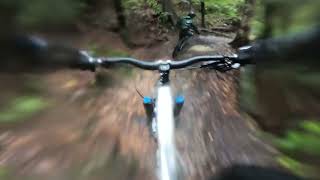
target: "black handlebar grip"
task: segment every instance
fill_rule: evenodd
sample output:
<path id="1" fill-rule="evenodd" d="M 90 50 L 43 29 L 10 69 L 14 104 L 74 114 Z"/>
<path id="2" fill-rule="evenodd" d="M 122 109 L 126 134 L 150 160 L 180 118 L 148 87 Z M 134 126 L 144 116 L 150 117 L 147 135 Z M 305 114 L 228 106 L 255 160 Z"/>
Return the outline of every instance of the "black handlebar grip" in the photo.
<path id="1" fill-rule="evenodd" d="M 320 36 L 320 26 L 317 26 L 309 30 L 295 34 L 274 38 L 262 40 L 253 43 L 252 47 L 248 49 L 239 51 L 239 60 L 244 60 L 244 62 L 264 64 L 272 64 L 280 62 L 295 63 L 309 63 L 313 66 L 319 65 L 320 51 L 319 52 Z"/>
<path id="2" fill-rule="evenodd" d="M 69 68 L 85 70 L 95 71 L 95 63 L 93 59 L 88 55 L 81 51 L 69 47 L 65 47 L 60 45 L 53 45 L 49 46 L 47 51 L 42 58 L 46 66 L 52 68 Z"/>
<path id="3" fill-rule="evenodd" d="M 78 51 L 79 55 L 79 58 L 73 63 L 75 64 L 71 64 L 72 69 L 73 68 L 77 68 L 83 70 L 88 70 L 94 72 L 96 68 L 96 64 L 95 59 L 90 56 L 89 55 L 87 52 L 83 51 Z"/>
<path id="4" fill-rule="evenodd" d="M 16 35 L 0 41 L 2 43 L 6 45 L 2 48 L 3 52 L 0 56 L 2 61 L 2 65 L 0 68 L 0 72 L 31 72 L 44 71 L 44 72 L 58 69 L 71 68 L 78 68 L 78 69 L 94 71 L 95 69 L 95 63 L 91 61 L 89 56 L 76 49 L 71 48 L 60 44 L 50 44 L 41 38 L 34 36 Z"/>
<path id="5" fill-rule="evenodd" d="M 251 64 L 255 64 L 253 57 L 253 49 L 255 49 L 251 46 L 243 46 L 245 47 L 240 47 L 238 51 L 238 58 L 236 58 L 235 62 L 240 64 L 243 65 Z"/>
<path id="6" fill-rule="evenodd" d="M 33 36 L 17 35 L 13 35 L 0 40 L 2 52 L 0 55 L 1 61 L 0 72 L 25 72 L 42 70 L 47 66 L 48 62 L 46 62 L 45 55 L 48 51 L 48 46 L 47 42 L 40 38 Z"/>
<path id="7" fill-rule="evenodd" d="M 60 45 L 50 45 L 46 51 L 47 52 L 43 52 L 42 57 L 40 60 L 42 65 L 46 68 L 54 69 L 67 68 L 78 68 L 82 63 L 79 62 L 82 57 L 78 50 L 67 47 L 64 47 Z"/>

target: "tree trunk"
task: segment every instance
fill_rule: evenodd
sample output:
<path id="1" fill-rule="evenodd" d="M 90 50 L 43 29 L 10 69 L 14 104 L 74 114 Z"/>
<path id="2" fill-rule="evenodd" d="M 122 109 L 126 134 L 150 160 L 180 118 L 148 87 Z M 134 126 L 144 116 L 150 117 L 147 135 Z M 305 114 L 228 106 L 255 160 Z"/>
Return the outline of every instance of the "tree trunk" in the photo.
<path id="1" fill-rule="evenodd" d="M 273 32 L 273 14 L 276 10 L 276 7 L 274 3 L 272 2 L 267 2 L 267 0 L 264 4 L 265 8 L 264 13 L 264 21 L 265 21 L 263 33 L 261 38 L 268 38 L 272 36 Z"/>
<path id="2" fill-rule="evenodd" d="M 114 7 L 116 12 L 118 24 L 118 28 L 121 29 L 127 28 L 126 27 L 126 20 L 124 12 L 124 9 L 122 5 L 122 1 L 120 0 L 113 0 L 114 4 Z"/>
<path id="3" fill-rule="evenodd" d="M 192 0 L 188 0 L 189 4 L 189 11 L 193 11 L 194 9 L 193 10 L 193 5 Z"/>
<path id="4" fill-rule="evenodd" d="M 110 3 L 110 2 L 114 0 L 106 0 L 108 1 L 104 0 L 86 0 L 84 1 L 86 5 L 86 9 L 88 13 L 100 12 L 104 10 L 103 9 L 105 5 Z"/>
<path id="5" fill-rule="evenodd" d="M 256 0 L 245 0 L 244 6 L 241 8 L 242 20 L 235 25 L 238 26 L 238 31 L 235 38 L 230 44 L 231 46 L 235 48 L 249 44 L 250 40 L 249 41 L 250 29 L 250 22 L 254 14 Z"/>
<path id="6" fill-rule="evenodd" d="M 205 4 L 204 0 L 201 0 L 200 4 L 201 2 L 201 25 L 204 29 L 205 27 Z"/>
<path id="7" fill-rule="evenodd" d="M 178 17 L 175 11 L 174 6 L 171 0 L 161 0 L 162 8 L 162 12 L 163 10 L 164 14 L 165 12 L 168 19 L 168 22 L 174 26 L 176 25 Z"/>
<path id="8" fill-rule="evenodd" d="M 127 27 L 125 14 L 122 2 L 121 0 L 113 0 L 114 7 L 116 12 L 118 24 L 118 28 L 121 36 L 123 40 L 128 46 L 132 46 L 132 42 L 130 40 L 128 29 Z"/>

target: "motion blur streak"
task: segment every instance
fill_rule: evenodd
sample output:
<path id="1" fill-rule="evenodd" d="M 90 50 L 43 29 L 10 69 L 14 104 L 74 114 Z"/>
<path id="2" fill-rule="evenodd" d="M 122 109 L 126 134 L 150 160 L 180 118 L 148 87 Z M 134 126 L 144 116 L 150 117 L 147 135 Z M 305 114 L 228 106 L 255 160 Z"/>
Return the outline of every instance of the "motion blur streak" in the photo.
<path id="1" fill-rule="evenodd" d="M 158 89 L 157 106 L 157 121 L 158 125 L 157 129 L 158 135 L 159 152 L 160 157 L 158 157 L 160 161 L 159 167 L 160 173 L 160 180 L 176 180 L 177 174 L 177 170 L 175 153 L 176 153 L 175 149 L 174 128 L 173 103 L 170 86 L 163 86 Z"/>

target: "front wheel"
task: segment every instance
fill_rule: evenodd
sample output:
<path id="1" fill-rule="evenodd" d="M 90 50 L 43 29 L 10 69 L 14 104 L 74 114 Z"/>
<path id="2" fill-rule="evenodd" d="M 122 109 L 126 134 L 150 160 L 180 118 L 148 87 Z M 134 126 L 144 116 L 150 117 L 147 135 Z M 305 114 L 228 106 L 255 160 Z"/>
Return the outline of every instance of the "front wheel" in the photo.
<path id="1" fill-rule="evenodd" d="M 175 132 L 174 109 L 174 103 L 173 98 L 171 94 L 171 88 L 168 86 L 159 86 L 157 94 L 157 99 L 155 109 L 156 117 L 157 141 L 158 145 L 157 162 L 159 166 L 158 168 L 159 180 L 178 180 L 178 170 L 177 155 L 175 141 Z"/>
<path id="2" fill-rule="evenodd" d="M 157 135 L 157 127 L 156 118 L 153 118 L 151 124 L 150 130 L 152 135 L 155 140 L 157 140 L 158 136 Z"/>

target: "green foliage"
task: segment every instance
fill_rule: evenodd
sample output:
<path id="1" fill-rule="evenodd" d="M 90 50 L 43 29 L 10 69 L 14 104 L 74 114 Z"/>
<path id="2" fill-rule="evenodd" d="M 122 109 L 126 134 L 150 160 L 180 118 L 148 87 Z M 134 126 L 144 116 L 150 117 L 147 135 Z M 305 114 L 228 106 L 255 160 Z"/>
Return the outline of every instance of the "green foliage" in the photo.
<path id="1" fill-rule="evenodd" d="M 160 14 L 162 13 L 162 9 L 161 6 L 157 0 L 124 0 L 123 2 L 125 9 L 131 10 L 135 10 L 141 8 L 139 9 L 144 9 L 146 6 L 152 9 L 156 14 Z"/>
<path id="2" fill-rule="evenodd" d="M 215 13 L 219 15 L 228 17 L 235 18 L 238 16 L 238 10 L 239 6 L 243 3 L 243 0 L 211 0 L 206 2 L 207 10 L 208 13 Z"/>
<path id="3" fill-rule="evenodd" d="M 167 13 L 162 11 L 162 8 L 160 3 L 156 0 L 148 0 L 144 1 L 140 0 L 125 0 L 124 3 L 125 8 L 128 10 L 135 10 L 139 9 L 143 11 L 146 10 L 146 7 L 150 8 L 157 17 L 160 23 L 164 24 L 168 22 L 168 15 Z"/>
<path id="4" fill-rule="evenodd" d="M 17 24 L 21 25 L 24 27 L 39 27 L 52 26 L 52 27 L 60 25 L 72 24 L 81 14 L 86 6 L 85 0 L 53 0 L 55 1 L 49 0 L 11 0 L 13 1 L 5 0 L 0 0 L 0 7 L 2 11 L 10 11 L 10 13 L 3 14 L 9 18 L 14 17 Z"/>
<path id="5" fill-rule="evenodd" d="M 7 180 L 12 179 L 11 175 L 12 176 L 10 171 L 6 168 L 4 167 L 0 167 L 0 180 Z"/>
<path id="6" fill-rule="evenodd" d="M 258 0 L 256 11 L 256 15 L 252 24 L 252 33 L 253 37 L 257 37 L 261 36 L 266 25 L 264 17 L 265 17 L 265 5 L 271 5 L 274 7 L 272 12 L 268 15 L 271 19 L 271 23 L 270 25 L 273 32 L 271 36 L 280 36 L 298 32 L 303 31 L 319 23 L 319 18 L 320 16 L 318 12 L 320 5 L 320 1 L 308 0 L 303 1 L 299 0 L 280 0 L 282 1 L 274 0 Z"/>
<path id="7" fill-rule="evenodd" d="M 133 10 L 141 8 L 143 4 L 143 0 L 123 0 L 123 4 L 124 8 L 129 10 Z"/>
<path id="8" fill-rule="evenodd" d="M 276 146 L 280 148 L 279 149 L 290 156 L 280 156 L 278 159 L 279 163 L 293 172 L 299 175 L 309 177 L 315 176 L 317 171 L 320 167 L 315 165 L 311 165 L 304 162 L 300 162 L 301 159 L 297 160 L 294 159 L 296 156 L 301 158 L 302 156 L 313 157 L 319 160 L 320 156 L 320 122 L 312 121 L 305 121 L 300 124 L 301 130 L 289 131 L 285 137 L 281 138 L 274 138 L 274 142 Z"/>
<path id="9" fill-rule="evenodd" d="M 256 4 L 255 13 L 255 17 L 254 15 L 253 19 L 250 24 L 251 24 L 251 28 L 250 39 L 256 39 L 261 36 L 263 32 L 265 27 L 264 22 L 264 8 L 263 4 L 261 0 L 257 0 Z"/>
<path id="10" fill-rule="evenodd" d="M 0 123 L 12 123 L 20 121 L 28 118 L 47 107 L 48 103 L 43 99 L 39 97 L 33 96 L 21 96 L 23 97 L 18 97 L 14 99 L 10 102 L 9 101 L 8 106 L 4 107 L 0 110 Z"/>
<path id="11" fill-rule="evenodd" d="M 320 134 L 320 123 L 318 122 L 314 122 L 306 121 L 301 123 L 301 125 L 302 131 L 289 131 L 284 139 L 276 139 L 275 142 L 281 149 L 288 151 L 293 151 L 293 152 L 297 151 L 320 156 L 320 140 L 319 142 Z"/>
<path id="12" fill-rule="evenodd" d="M 281 5 L 279 2 L 279 12 L 277 12 L 278 16 L 274 16 L 274 31 L 273 35 L 276 36 L 280 36 L 284 34 L 300 32 L 305 30 L 318 23 L 318 19 L 317 18 L 319 17 L 318 12 L 320 6 L 320 2 L 318 1 L 308 0 L 304 1 L 294 0 L 289 1 L 287 0 L 282 3 Z M 280 8 L 284 6 L 288 8 L 283 12 L 282 8 Z M 280 18 L 283 16 L 290 17 L 288 18 Z"/>
<path id="13" fill-rule="evenodd" d="M 206 11 L 207 15 L 207 20 L 212 23 L 210 24 L 221 23 L 230 22 L 232 21 L 239 20 L 240 16 L 240 12 L 239 10 L 242 5 L 243 5 L 244 1 L 245 0 L 205 0 Z M 193 3 L 196 7 L 200 7 L 200 1 L 196 0 L 197 1 L 193 1 Z"/>
<path id="14" fill-rule="evenodd" d="M 316 122 L 306 121 L 301 124 L 301 125 L 303 128 L 304 129 L 308 132 L 317 136 L 320 136 L 320 123 L 318 122 Z M 320 151 L 317 152 L 320 154 Z"/>
<path id="15" fill-rule="evenodd" d="M 205 1 L 206 5 L 207 20 L 211 24 L 231 22 L 237 20 L 239 20 L 240 16 L 239 17 L 240 13 L 239 8 L 242 7 L 244 0 L 207 0 Z M 154 12 L 154 13 L 158 15 L 159 21 L 160 22 L 166 22 L 168 16 L 163 12 L 162 11 L 162 7 L 158 0 L 124 0 L 124 4 L 125 8 L 130 10 L 143 9 L 147 7 L 151 8 Z M 177 5 L 182 1 L 178 0 L 173 0 L 173 3 L 177 12 L 180 16 L 184 15 L 189 12 L 183 12 L 186 10 L 181 10 Z M 198 14 L 200 13 L 200 1 L 198 0 L 193 0 L 192 3 Z M 199 21 L 200 16 L 196 17 Z"/>
<path id="16" fill-rule="evenodd" d="M 148 6 L 152 8 L 156 14 L 161 14 L 162 13 L 162 9 L 160 4 L 155 0 L 148 0 L 146 1 Z"/>
<path id="17" fill-rule="evenodd" d="M 277 159 L 280 164 L 281 165 L 286 168 L 290 170 L 294 173 L 299 176 L 306 176 L 310 177 L 312 174 L 316 174 L 313 172 L 316 171 L 315 168 L 312 167 L 308 165 L 306 165 L 302 163 L 287 156 L 280 156 L 282 157 L 278 157 L 278 159 Z"/>

